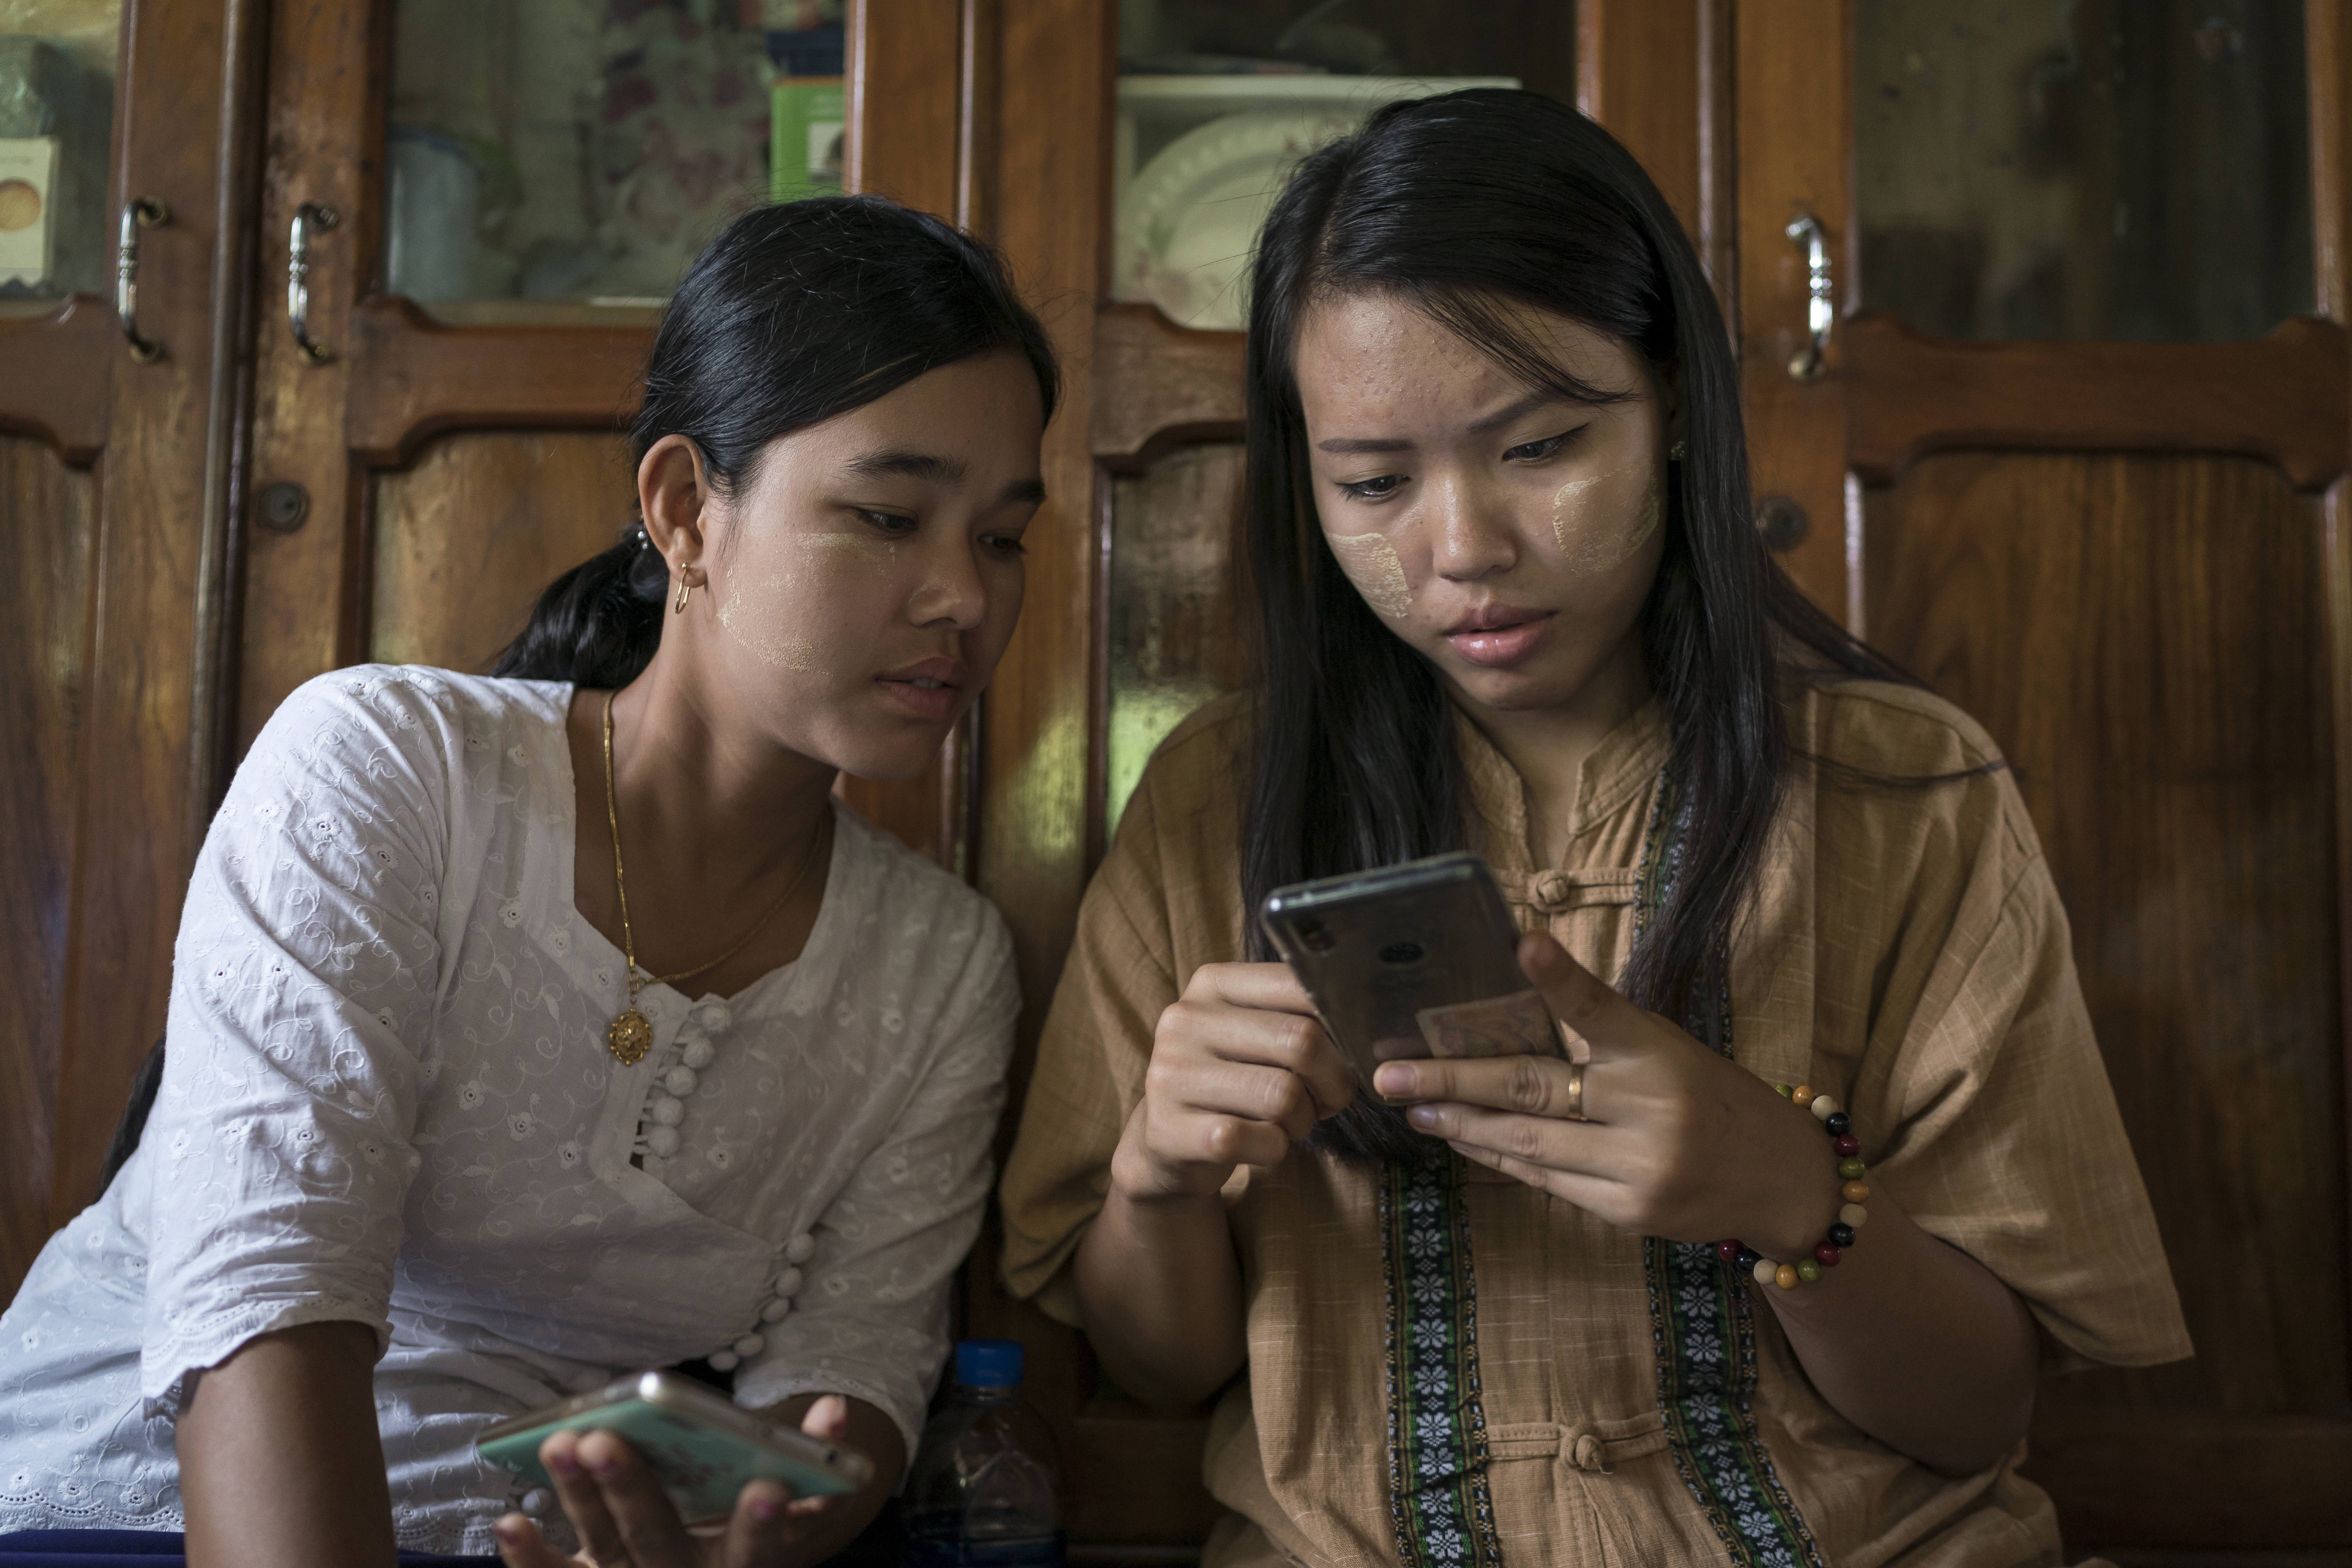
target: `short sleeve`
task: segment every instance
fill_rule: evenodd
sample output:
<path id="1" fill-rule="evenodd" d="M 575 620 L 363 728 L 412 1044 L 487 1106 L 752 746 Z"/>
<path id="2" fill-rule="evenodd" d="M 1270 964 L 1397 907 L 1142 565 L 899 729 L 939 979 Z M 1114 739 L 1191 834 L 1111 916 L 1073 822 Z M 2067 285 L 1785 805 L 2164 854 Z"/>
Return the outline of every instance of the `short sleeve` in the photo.
<path id="1" fill-rule="evenodd" d="M 1989 919 L 1972 919 L 1966 901 L 1909 1018 L 1885 1021 L 1882 1070 L 1867 1073 L 1856 1091 L 1897 1130 L 1873 1166 L 1918 1225 L 1982 1263 L 2018 1293 L 2064 1352 L 2066 1364 L 2151 1365 L 2192 1353 L 2149 1203 L 2098 1050 L 2074 969 L 2066 919 L 2044 862 L 2030 844 L 2004 889 L 1989 890 Z"/>
<path id="2" fill-rule="evenodd" d="M 1149 773 L 1122 816 L 1118 837 L 1082 901 L 1074 942 L 1042 1036 L 1001 1198 L 1005 1229 L 1003 1272 L 1008 1289 L 1068 1324 L 1082 1326 L 1082 1311 L 1069 1267 L 1081 1238 L 1107 1198 L 1110 1163 L 1129 1117 L 1141 1099 L 1159 1016 L 1179 995 L 1158 855 L 1153 780 Z"/>
<path id="3" fill-rule="evenodd" d="M 417 684 L 344 673 L 309 683 L 278 709 L 237 773 L 198 857 L 176 942 L 163 1079 L 142 1142 L 149 1176 L 150 1267 L 142 1359 L 142 1392 L 152 1412 L 177 1413 L 189 1373 L 217 1364 L 253 1336 L 322 1320 L 368 1322 L 383 1345 L 404 1196 L 420 1162 L 411 1146 L 419 1067 L 435 1023 L 441 879 L 447 855 L 446 726 Z"/>
<path id="4" fill-rule="evenodd" d="M 929 1056 L 919 1084 L 882 1140 L 826 1208 L 814 1233 L 816 1246 L 792 1313 L 763 1336 L 767 1344 L 736 1378 L 737 1403 L 757 1409 L 810 1391 L 855 1396 L 882 1410 L 900 1426 L 910 1459 L 919 1441 L 931 1389 L 948 1351 L 949 1300 L 953 1274 L 971 1247 L 982 1216 L 992 1173 L 992 1148 L 1004 1103 L 1004 1079 L 1019 1011 L 1019 986 L 1009 937 L 1000 915 L 979 904 L 979 931 L 940 1019 L 941 1047 Z"/>

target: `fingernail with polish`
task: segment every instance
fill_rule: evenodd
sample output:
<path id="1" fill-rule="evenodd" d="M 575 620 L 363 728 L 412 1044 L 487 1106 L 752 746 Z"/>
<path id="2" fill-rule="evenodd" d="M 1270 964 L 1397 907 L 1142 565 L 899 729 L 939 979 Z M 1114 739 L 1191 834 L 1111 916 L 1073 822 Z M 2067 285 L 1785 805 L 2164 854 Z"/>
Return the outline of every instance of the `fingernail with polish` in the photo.
<path id="1" fill-rule="evenodd" d="M 546 1457 L 545 1462 L 557 1475 L 565 1479 L 576 1478 L 581 1472 L 581 1465 L 574 1452 L 560 1450 Z"/>

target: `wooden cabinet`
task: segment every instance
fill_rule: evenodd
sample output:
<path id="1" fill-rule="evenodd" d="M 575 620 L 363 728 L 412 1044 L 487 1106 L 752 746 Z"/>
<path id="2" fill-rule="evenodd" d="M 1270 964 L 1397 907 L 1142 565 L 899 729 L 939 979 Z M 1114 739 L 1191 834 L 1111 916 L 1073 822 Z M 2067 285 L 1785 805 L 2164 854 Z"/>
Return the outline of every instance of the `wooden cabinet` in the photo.
<path id="1" fill-rule="evenodd" d="M 1998 70 L 1987 34 L 1956 39 L 1948 7 L 1861 1 L 1740 8 L 1733 40 L 1740 335 L 1760 491 L 1805 521 L 1786 559 L 1813 596 L 1984 723 L 2010 759 L 2070 916 L 2084 989 L 2158 1215 L 2199 1356 L 2163 1369 L 2077 1373 L 2044 1382 L 2028 1468 L 2057 1496 L 2070 1541 L 2086 1547 L 2352 1545 L 2352 1384 L 2347 1384 L 2345 878 L 2344 547 L 2347 401 L 2342 110 L 2352 58 L 2338 6 L 2086 7 L 2021 58 L 2053 62 L 2037 123 L 1999 127 L 1968 69 Z M 1788 228 L 1801 215 L 1822 225 L 1836 324 L 1817 377 L 1791 372 L 1806 345 L 1809 259 Z M 1969 121 L 1988 153 L 2012 148 L 2022 175 L 1919 142 Z M 1921 186 L 1958 174 L 2003 184 L 1938 209 Z M 2053 208 L 2041 257 L 2024 235 L 2035 200 Z M 1904 258 L 1929 245 L 1958 286 Z M 2200 264 L 2230 279 L 2228 290 L 2181 283 Z"/>
<path id="2" fill-rule="evenodd" d="M 2352 558 L 2346 543 L 2352 36 L 2342 4 L 2075 7 L 2080 31 L 1998 79 L 2073 106 L 2019 144 L 2034 180 L 2072 182 L 2052 255 L 2116 267 L 2137 136 L 2222 139 L 2238 121 L 2143 106 L 2085 142 L 2087 104 L 2130 67 L 2211 97 L 2194 74 L 2295 44 L 2305 161 L 2263 188 L 2302 195 L 2266 257 L 2308 250 L 2304 302 L 2237 334 L 2072 332 L 2124 289 L 2060 272 L 1986 282 L 2016 232 L 1937 244 L 1931 213 L 1885 206 L 1892 125 L 1969 46 L 1938 9 L 1880 0 L 1588 0 L 1472 8 L 1433 31 L 1399 0 L 1317 34 L 1303 1 L 1114 5 L 1110 0 L 846 0 L 844 178 L 950 216 L 1002 246 L 1066 358 L 1069 397 L 1050 432 L 1025 618 L 983 704 L 921 781 L 844 787 L 859 806 L 995 898 L 1015 931 L 1033 1040 L 1094 864 L 1143 754 L 1190 702 L 1240 678 L 1230 542 L 1239 464 L 1241 341 L 1223 275 L 1139 241 L 1139 217 L 1201 198 L 1171 149 L 1234 116 L 1342 116 L 1415 79 L 1507 76 L 1577 101 L 1635 149 L 1687 225 L 1737 326 L 1768 534 L 1809 593 L 1984 721 L 2012 759 L 2074 920 L 2077 962 L 2202 1353 L 2182 1367 L 2052 1380 L 2032 1462 L 2082 1549 L 2352 1547 L 2345 939 L 2352 867 Z M 0 499 L 8 527 L 0 707 L 11 722 L 0 861 L 18 979 L 0 998 L 0 1283 L 12 1288 L 47 1232 L 87 1202 L 131 1070 L 161 1027 L 179 889 L 226 771 L 284 693 L 319 670 L 369 658 L 481 666 L 551 573 L 609 542 L 632 506 L 616 425 L 660 309 L 636 296 L 415 300 L 394 291 L 387 220 L 394 180 L 431 178 L 436 145 L 405 121 L 404 12 L 390 0 L 327 7 L 123 0 L 109 211 L 152 197 L 170 220 L 138 230 L 140 326 L 165 353 L 136 362 L 100 296 L 1 308 Z M 1104 1561 L 1181 1560 L 1216 1516 L 1197 1479 L 1202 1421 L 1152 1417 L 1097 1380 L 1081 1341 L 996 1289 L 992 1238 L 964 1276 L 965 1324 L 1030 1342 L 1034 1391 L 1062 1435 L 1075 1542 Z M 1206 55 L 1280 49 L 1354 64 L 1361 91 L 1182 73 Z M 1801 374 L 1816 270 L 1792 219 L 1817 223 L 1830 322 L 1818 373 Z M 466 10 L 524 30 L 481 44 L 485 69 L 527 70 L 530 5 Z M 285 313 L 293 228 L 308 229 L 306 353 Z M 2154 65 L 2080 55 L 2136 27 L 2170 41 Z"/>

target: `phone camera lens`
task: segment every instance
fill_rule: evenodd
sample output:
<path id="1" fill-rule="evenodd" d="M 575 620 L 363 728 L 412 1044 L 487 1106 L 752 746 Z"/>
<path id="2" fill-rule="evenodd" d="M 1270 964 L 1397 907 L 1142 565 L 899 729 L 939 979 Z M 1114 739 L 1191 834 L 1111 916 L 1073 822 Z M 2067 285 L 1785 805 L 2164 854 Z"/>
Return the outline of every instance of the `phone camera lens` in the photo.
<path id="1" fill-rule="evenodd" d="M 1379 957 L 1382 963 L 1393 965 L 1407 965 L 1420 962 L 1424 957 L 1424 950 L 1420 943 L 1409 941 L 1395 942 L 1384 947 L 1380 951 Z"/>
<path id="2" fill-rule="evenodd" d="M 1296 928 L 1297 934 L 1304 945 L 1316 953 L 1328 953 L 1338 943 L 1322 921 L 1309 917 L 1299 921 Z"/>

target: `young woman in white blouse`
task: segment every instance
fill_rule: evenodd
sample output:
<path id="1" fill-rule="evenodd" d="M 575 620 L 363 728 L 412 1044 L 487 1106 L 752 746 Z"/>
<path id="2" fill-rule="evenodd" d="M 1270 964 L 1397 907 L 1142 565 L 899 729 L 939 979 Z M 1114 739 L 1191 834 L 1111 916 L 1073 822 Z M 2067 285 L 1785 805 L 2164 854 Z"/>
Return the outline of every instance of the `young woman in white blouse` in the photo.
<path id="1" fill-rule="evenodd" d="M 418 668 L 356 667 L 310 682 L 271 719 L 236 777 L 199 859 L 178 941 L 163 1086 L 139 1150 L 100 1201 L 51 1241 L 0 1325 L 0 1531 L 183 1528 L 194 1563 L 391 1564 L 396 1547 L 552 1564 L 573 1544 L 601 1564 L 815 1563 L 856 1533 L 895 1487 L 945 1350 L 948 1282 L 979 1226 L 1017 998 L 1005 929 L 977 895 L 835 804 L 834 777 L 915 773 L 989 679 L 1020 613 L 1023 534 L 1042 498 L 1037 452 L 1057 385 L 1047 342 L 986 249 L 936 221 L 872 199 L 834 198 L 753 211 L 717 239 L 681 286 L 658 336 L 634 436 L 642 527 L 552 586 L 491 679 Z M 869 1454 L 877 1479 L 864 1493 L 815 1507 L 763 1482 L 746 1489 L 724 1539 L 690 1540 L 625 1447 L 608 1435 L 551 1443 L 551 1499 L 475 1458 L 478 1429 L 638 1367 L 699 1360 L 732 1377 L 734 1397 Z"/>

